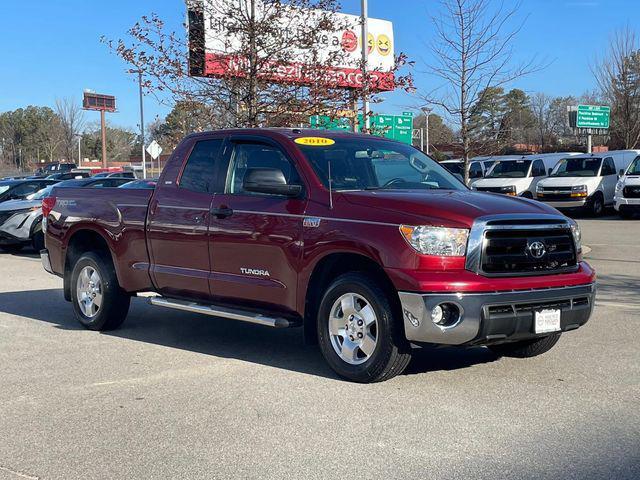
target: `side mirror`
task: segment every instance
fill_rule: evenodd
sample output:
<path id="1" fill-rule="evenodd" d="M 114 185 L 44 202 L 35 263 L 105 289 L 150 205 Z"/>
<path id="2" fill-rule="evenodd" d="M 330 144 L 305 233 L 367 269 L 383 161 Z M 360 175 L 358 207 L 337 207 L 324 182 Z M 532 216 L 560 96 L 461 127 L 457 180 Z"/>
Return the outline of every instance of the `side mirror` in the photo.
<path id="1" fill-rule="evenodd" d="M 251 192 L 278 195 L 282 195 L 290 197 L 298 197 L 302 192 L 302 185 L 288 185 L 283 173 L 280 169 L 270 168 L 249 168 L 245 174 L 243 184 L 243 190 Z"/>
<path id="2" fill-rule="evenodd" d="M 623 177 L 625 173 L 624 169 L 620 169 L 619 172 L 619 177 Z"/>

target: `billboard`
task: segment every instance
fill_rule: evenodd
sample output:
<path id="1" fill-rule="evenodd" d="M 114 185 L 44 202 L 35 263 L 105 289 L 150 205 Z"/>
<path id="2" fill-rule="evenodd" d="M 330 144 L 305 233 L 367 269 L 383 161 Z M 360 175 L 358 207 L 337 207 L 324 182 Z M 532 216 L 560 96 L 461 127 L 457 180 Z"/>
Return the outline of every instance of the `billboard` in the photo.
<path id="1" fill-rule="evenodd" d="M 91 110 L 111 112 L 116 112 L 116 100 L 114 96 L 94 93 L 92 92 L 84 92 L 83 101 L 83 108 L 87 110 Z"/>
<path id="2" fill-rule="evenodd" d="M 340 25 L 341 29 L 317 35 L 314 40 L 315 45 L 309 52 L 290 46 L 287 56 L 290 60 L 286 64 L 261 60 L 262 69 L 257 74 L 263 78 L 277 83 L 296 83 L 306 85 L 320 82 L 328 86 L 344 88 L 362 88 L 363 76 L 360 68 L 361 56 L 361 35 L 360 16 L 335 13 L 335 25 Z M 243 47 L 241 35 L 235 33 L 238 29 L 234 24 L 235 18 L 229 18 L 228 12 L 235 8 L 246 8 L 246 0 L 200 0 L 188 2 L 189 41 L 190 45 L 189 60 L 190 75 L 205 77 L 243 76 L 248 69 L 248 60 L 241 53 L 247 50 Z M 393 26 L 391 22 L 379 19 L 368 18 L 368 68 L 371 91 L 388 91 L 394 88 L 393 70 L 395 63 Z M 305 25 L 316 11 L 318 16 L 325 14 L 315 9 L 304 13 L 292 7 L 281 21 L 282 35 L 297 29 L 305 30 Z M 329 65 L 322 70 L 319 81 L 317 70 L 310 76 L 307 66 L 325 62 Z M 314 63 L 310 58 L 311 51 L 319 55 Z M 258 0 L 258 16 L 261 4 Z"/>

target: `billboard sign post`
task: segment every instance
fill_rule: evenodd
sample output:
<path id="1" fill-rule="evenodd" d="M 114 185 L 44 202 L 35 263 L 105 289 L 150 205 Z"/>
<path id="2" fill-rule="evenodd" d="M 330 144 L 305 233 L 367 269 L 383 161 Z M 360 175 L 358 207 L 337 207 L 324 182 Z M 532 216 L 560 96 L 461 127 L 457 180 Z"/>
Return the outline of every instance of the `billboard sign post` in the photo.
<path id="1" fill-rule="evenodd" d="M 98 94 L 85 90 L 83 98 L 83 109 L 88 110 L 99 111 L 101 120 L 102 159 L 102 164 L 103 168 L 107 168 L 106 137 L 106 126 L 105 113 L 108 112 L 112 113 L 116 111 L 116 97 L 109 95 Z"/>

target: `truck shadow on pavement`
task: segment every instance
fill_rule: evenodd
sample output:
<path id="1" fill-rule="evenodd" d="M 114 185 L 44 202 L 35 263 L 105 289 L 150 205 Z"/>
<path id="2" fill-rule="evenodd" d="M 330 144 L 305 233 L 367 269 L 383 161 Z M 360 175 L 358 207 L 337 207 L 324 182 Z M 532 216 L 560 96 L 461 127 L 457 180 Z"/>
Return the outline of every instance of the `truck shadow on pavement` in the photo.
<path id="1" fill-rule="evenodd" d="M 134 298 L 128 317 L 120 329 L 102 334 L 225 358 L 230 358 L 323 377 L 339 379 L 326 364 L 317 346 L 304 346 L 301 329 L 277 330 L 262 326 L 148 306 L 143 299 Z M 61 289 L 36 290 L 0 293 L 0 312 L 50 323 L 61 329 L 72 330 L 84 330 L 74 318 L 71 304 L 65 301 Z M 484 347 L 467 348 L 446 348 L 427 348 L 416 350 L 412 361 L 406 371 L 407 375 L 447 370 L 455 370 L 494 361 L 499 358 Z"/>
<path id="2" fill-rule="evenodd" d="M 596 306 L 598 302 L 615 302 L 635 310 L 640 309 L 640 283 L 637 276 L 625 275 L 598 275 L 597 280 L 597 289 Z"/>

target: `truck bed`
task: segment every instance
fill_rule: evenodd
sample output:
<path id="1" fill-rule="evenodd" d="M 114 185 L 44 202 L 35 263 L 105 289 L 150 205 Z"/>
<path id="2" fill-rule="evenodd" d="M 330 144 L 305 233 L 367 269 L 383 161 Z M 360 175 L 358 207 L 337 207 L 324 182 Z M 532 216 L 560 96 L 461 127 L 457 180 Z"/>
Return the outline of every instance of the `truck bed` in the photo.
<path id="1" fill-rule="evenodd" d="M 148 272 L 149 260 L 145 236 L 145 228 L 148 206 L 153 193 L 152 189 L 90 188 L 54 188 L 51 196 L 56 197 L 56 202 L 47 225 L 47 247 L 50 253 L 52 270 L 61 275 L 64 271 L 64 260 L 69 243 L 73 241 L 74 232 L 83 229 L 89 229 L 101 234 L 111 251 L 113 260 L 122 288 L 128 291 L 137 291 L 153 288 Z"/>

